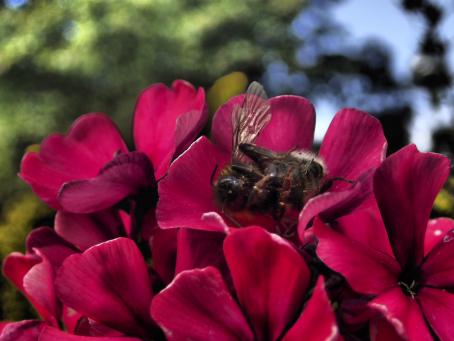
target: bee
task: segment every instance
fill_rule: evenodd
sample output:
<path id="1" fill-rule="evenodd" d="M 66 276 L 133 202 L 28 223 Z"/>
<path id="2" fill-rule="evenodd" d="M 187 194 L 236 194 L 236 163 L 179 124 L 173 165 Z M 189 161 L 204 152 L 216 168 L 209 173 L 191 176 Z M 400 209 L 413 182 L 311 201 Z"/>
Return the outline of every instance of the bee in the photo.
<path id="1" fill-rule="evenodd" d="M 271 119 L 272 115 L 266 93 L 261 85 L 257 82 L 253 82 L 248 88 L 242 103 L 234 107 L 232 114 L 232 121 L 233 133 L 231 163 L 222 168 L 216 181 L 212 181 L 215 197 L 223 212 L 228 215 L 242 211 L 271 215 L 274 220 L 280 221 L 288 211 L 300 211 L 308 200 L 320 192 L 324 184 L 326 169 L 322 160 L 312 153 L 305 151 L 292 150 L 287 152 L 275 152 L 258 146 L 254 144 L 258 136 Z M 232 221 L 236 222 L 232 217 Z"/>

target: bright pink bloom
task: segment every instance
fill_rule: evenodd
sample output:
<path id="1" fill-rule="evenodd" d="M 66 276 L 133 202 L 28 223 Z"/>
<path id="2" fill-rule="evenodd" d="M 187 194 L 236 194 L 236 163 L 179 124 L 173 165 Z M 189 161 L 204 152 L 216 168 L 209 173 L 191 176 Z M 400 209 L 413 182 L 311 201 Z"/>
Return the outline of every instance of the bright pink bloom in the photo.
<path id="1" fill-rule="evenodd" d="M 324 288 L 323 279 L 319 279 L 311 297 L 302 313 L 303 302 L 309 286 L 310 272 L 302 257 L 298 253 L 288 242 L 257 227 L 250 227 L 233 232 L 224 240 L 224 252 L 233 283 L 238 303 L 232 296 L 219 270 L 213 267 L 183 271 L 174 280 L 170 285 L 154 298 L 151 308 L 152 317 L 162 328 L 169 340 L 193 339 L 198 340 L 278 340 L 298 340 L 303 337 L 311 340 L 340 339 L 337 328 L 334 315 Z"/>
<path id="2" fill-rule="evenodd" d="M 159 178 L 165 173 L 172 158 L 183 151 L 201 129 L 207 117 L 204 92 L 200 87 L 197 91 L 189 83 L 182 81 L 175 81 L 170 89 L 161 84 L 152 85 L 143 92 L 137 102 L 134 119 L 134 140 L 138 151 L 129 153 L 126 146 L 115 125 L 108 116 L 98 113 L 84 115 L 75 122 L 66 136 L 58 134 L 51 135 L 41 143 L 40 152 L 29 152 L 23 158 L 20 175 L 45 202 L 55 209 L 62 209 L 76 213 L 89 213 L 109 208 L 126 197 L 140 195 L 144 187 L 155 187 L 154 177 Z"/>
<path id="3" fill-rule="evenodd" d="M 117 153 L 127 153 L 127 148 L 114 124 L 108 116 L 99 113 L 85 114 L 74 122 L 67 135 L 55 134 L 49 136 L 41 143 L 40 152 L 27 152 L 22 160 L 20 176 L 23 180 L 30 184 L 35 193 L 44 201 L 53 208 L 60 209 L 61 207 L 57 199 L 58 194 L 63 184 L 71 181 L 96 177 L 104 165 L 111 161 Z"/>
<path id="4" fill-rule="evenodd" d="M 160 179 L 166 172 L 173 158 L 183 152 L 194 140 L 205 124 L 207 117 L 207 109 L 204 90 L 200 86 L 197 90 L 189 83 L 182 80 L 176 80 L 170 89 L 162 84 L 154 84 L 142 92 L 137 102 L 134 115 L 133 130 L 136 149 L 146 154 L 153 165 L 156 179 Z"/>
<path id="5" fill-rule="evenodd" d="M 55 283 L 56 290 L 61 301 L 79 313 L 101 324 L 130 336 L 147 337 L 151 335 L 155 326 L 149 315 L 149 307 L 153 294 L 147 266 L 143 257 L 136 245 L 131 239 L 123 238 L 118 238 L 94 246 L 79 254 L 72 255 L 65 260 L 57 276 Z"/>
<path id="6" fill-rule="evenodd" d="M 58 236 L 55 231 L 46 227 L 32 230 L 27 239 L 27 253 L 23 255 L 17 252 L 12 253 L 6 257 L 3 263 L 3 274 L 7 278 L 23 293 L 38 312 L 42 319 L 51 325 L 58 326 L 58 322 L 61 318 L 70 330 L 75 322 L 66 312 L 57 297 L 54 284 L 56 273 L 60 267 L 65 258 L 78 251 L 75 247 Z"/>
<path id="7" fill-rule="evenodd" d="M 235 106 L 241 104 L 244 96 L 237 96 L 230 100 L 220 108 L 214 116 L 212 128 L 212 142 L 202 136 L 183 154 L 173 162 L 166 177 L 159 184 L 159 200 L 157 208 L 157 218 L 159 226 L 166 228 L 186 227 L 198 229 L 221 231 L 236 225 L 222 213 L 214 197 L 211 178 L 214 170 L 220 170 L 230 161 L 232 138 L 232 112 Z M 328 177 L 339 177 L 352 180 L 360 180 L 353 186 L 341 181 L 335 181 L 330 190 L 311 199 L 301 213 L 299 231 L 301 239 L 305 229 L 315 215 L 322 213 L 334 215 L 349 209 L 358 204 L 371 193 L 370 183 L 364 173 L 379 166 L 385 154 L 386 142 L 381 126 L 377 119 L 363 112 L 353 109 L 345 109 L 337 113 L 330 126 L 321 147 L 319 155 L 325 162 L 328 172 Z M 268 100 L 271 107 L 272 119 L 265 127 L 255 144 L 278 152 L 285 152 L 295 149 L 310 150 L 312 146 L 315 122 L 315 115 L 313 107 L 306 99 L 296 96 L 278 96 Z M 265 226 L 273 230 L 276 224 L 270 218 L 254 215 L 241 221 L 245 225 L 256 225 Z"/>
<path id="8" fill-rule="evenodd" d="M 337 231 L 318 220 L 315 224 L 315 233 L 319 240 L 317 254 L 329 267 L 343 275 L 356 292 L 375 296 L 368 305 L 381 312 L 392 325 L 400 336 L 413 340 L 432 340 L 429 328 L 442 340 L 451 339 L 454 332 L 453 322 L 454 316 L 454 295 L 446 290 L 454 286 L 454 248 L 452 244 L 454 237 L 454 221 L 449 219 L 429 220 L 434 199 L 446 180 L 450 169 L 448 159 L 439 154 L 420 153 L 413 144 L 402 149 L 384 161 L 374 176 L 374 189 L 383 222 L 370 217 L 353 213 L 348 222 L 349 227 Z M 389 241 L 382 237 L 385 228 Z M 354 231 L 365 231 L 355 235 Z"/>

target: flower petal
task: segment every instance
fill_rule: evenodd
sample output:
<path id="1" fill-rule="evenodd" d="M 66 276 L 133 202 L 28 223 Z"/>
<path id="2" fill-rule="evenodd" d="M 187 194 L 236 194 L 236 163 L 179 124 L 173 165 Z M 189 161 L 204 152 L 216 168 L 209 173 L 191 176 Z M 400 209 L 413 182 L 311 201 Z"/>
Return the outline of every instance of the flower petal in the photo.
<path id="1" fill-rule="evenodd" d="M 155 84 L 144 90 L 137 101 L 134 116 L 134 139 L 137 150 L 141 151 L 146 154 L 153 164 L 156 178 L 160 178 L 165 174 L 176 151 L 182 151 L 196 136 L 203 126 L 207 118 L 204 89 L 200 88 L 196 89 L 189 83 L 182 80 L 178 80 L 173 83 L 171 88 L 167 88 L 164 84 Z"/>
<path id="2" fill-rule="evenodd" d="M 47 324 L 41 321 L 29 320 L 24 320 L 24 321 L 8 323 L 1 332 L 0 337 L 0 341 L 38 341 L 41 331 L 45 326 Z"/>
<path id="3" fill-rule="evenodd" d="M 309 283 L 310 273 L 308 268 L 302 257 L 288 242 L 276 235 L 269 233 L 259 226 L 234 230 L 225 238 L 224 251 L 239 301 L 247 315 L 254 329 L 257 340 L 278 339 L 290 322 L 294 320 L 302 304 Z"/>
<path id="4" fill-rule="evenodd" d="M 65 259 L 69 256 L 79 251 L 73 245 L 62 238 L 52 229 L 48 227 L 41 227 L 31 231 L 27 237 L 26 245 L 28 253 L 34 253 L 33 249 L 38 249 L 51 263 L 55 270 L 57 270 Z"/>
<path id="5" fill-rule="evenodd" d="M 434 331 L 441 340 L 451 340 L 454 333 L 454 294 L 445 291 L 429 288 L 423 288 L 418 294 L 418 301 L 419 301 L 427 321 L 431 326 Z"/>
<path id="6" fill-rule="evenodd" d="M 328 171 L 330 177 L 339 177 L 352 180 L 357 179 L 361 174 L 370 169 L 378 167 L 385 157 L 386 153 L 387 142 L 380 123 L 376 118 L 364 112 L 354 109 L 343 109 L 336 114 L 331 123 L 326 133 L 320 148 L 320 155 L 326 164 Z"/>
<path id="7" fill-rule="evenodd" d="M 389 254 L 385 253 L 346 237 L 335 231 L 327 226 L 320 220 L 316 219 L 314 223 L 314 232 L 319 241 L 317 249 L 317 255 L 327 266 L 343 275 L 352 288 L 359 293 L 368 294 L 377 294 L 389 288 L 397 285 L 398 277 L 400 270 L 399 264 Z M 367 225 L 363 228 L 370 228 Z"/>
<path id="8" fill-rule="evenodd" d="M 101 323 L 134 336 L 146 336 L 152 324 L 149 315 L 149 306 L 152 296 L 150 279 L 148 274 L 147 267 L 142 255 L 133 241 L 125 238 L 119 238 L 91 247 L 82 254 L 73 255 L 66 259 L 59 272 L 55 283 L 59 297 L 65 304 L 79 312 Z"/>
<path id="9" fill-rule="evenodd" d="M 138 194 L 146 188 L 150 188 L 150 198 L 151 196 L 151 191 L 155 185 L 152 167 L 145 154 L 138 152 L 131 152 L 117 155 L 114 160 L 105 165 L 97 177 L 92 179 L 73 181 L 64 184 L 58 196 L 59 201 L 64 210 L 74 213 L 91 213 L 109 208 L 116 204 L 126 197 Z"/>
<path id="10" fill-rule="evenodd" d="M 153 268 L 156 271 L 163 283 L 167 284 L 172 281 L 175 275 L 175 266 L 177 255 L 177 236 L 180 230 L 176 229 L 166 229 L 155 228 L 149 242 L 152 256 Z"/>
<path id="11" fill-rule="evenodd" d="M 271 110 L 272 116 L 271 120 L 263 129 L 256 141 L 257 145 L 279 152 L 286 152 L 295 149 L 310 149 L 312 145 L 315 125 L 315 112 L 311 103 L 306 99 L 302 97 L 289 95 L 273 97 L 268 100 Z M 232 98 L 218 109 L 213 119 L 212 130 L 212 136 L 214 143 L 230 155 L 232 146 L 232 113 L 235 106 L 243 103 L 244 95 L 239 95 Z"/>
<path id="12" fill-rule="evenodd" d="M 2 269 L 3 275 L 11 281 L 19 290 L 23 291 L 23 279 L 27 272 L 35 265 L 41 262 L 41 257 L 35 254 L 30 254 L 24 255 L 18 252 L 14 252 L 5 257 L 3 262 Z"/>
<path id="13" fill-rule="evenodd" d="M 37 254 L 41 257 L 42 261 L 31 268 L 25 275 L 23 279 L 23 285 L 24 293 L 40 314 L 43 319 L 56 326 L 58 326 L 56 321 L 60 318 L 61 312 L 61 305 L 57 298 L 54 285 L 55 273 L 54 269 L 51 263 L 44 254 L 36 250 Z"/>
<path id="14" fill-rule="evenodd" d="M 305 98 L 299 96 L 287 95 L 270 98 L 267 102 L 270 104 L 272 116 L 271 121 L 266 125 L 256 141 L 257 145 L 270 149 L 277 152 L 286 152 L 297 149 L 310 150 L 312 146 L 315 127 L 315 111 L 313 105 Z"/>
<path id="15" fill-rule="evenodd" d="M 222 273 L 228 273 L 227 267 L 222 249 L 222 247 L 226 234 L 212 231 L 204 231 L 192 229 L 180 229 L 178 237 L 178 249 L 176 267 L 176 273 L 196 268 L 203 268 L 209 266 L 213 266 L 221 270 Z"/>
<path id="16" fill-rule="evenodd" d="M 451 228 L 436 245 L 432 248 L 423 261 L 421 268 L 421 276 L 425 285 L 438 288 L 443 288 L 454 287 L 454 229 L 453 222 L 450 221 Z"/>
<path id="17" fill-rule="evenodd" d="M 212 123 L 211 134 L 211 138 L 214 144 L 225 153 L 230 156 L 232 149 L 233 136 L 232 115 L 235 106 L 243 104 L 244 99 L 244 95 L 238 95 L 240 96 L 235 96 L 229 99 L 226 103 L 219 107 L 213 117 Z"/>
<path id="18" fill-rule="evenodd" d="M 339 218 L 334 222 L 331 225 L 334 229 L 350 239 L 370 247 L 383 253 L 385 253 L 393 257 L 393 254 L 385 227 L 377 208 L 377 210 L 358 210 L 348 215 Z"/>
<path id="19" fill-rule="evenodd" d="M 454 229 L 454 220 L 449 218 L 438 218 L 429 220 L 426 231 L 425 235 L 424 244 L 424 255 L 426 256 L 439 241 L 441 241 L 448 232 Z"/>
<path id="20" fill-rule="evenodd" d="M 435 197 L 448 177 L 450 169 L 449 160 L 440 154 L 419 152 L 414 145 L 409 145 L 387 158 L 377 170 L 374 177 L 374 190 L 381 213 L 390 239 L 391 245 L 398 261 L 404 267 L 408 264 L 418 264 L 424 256 L 424 237 L 430 214 Z"/>
<path id="21" fill-rule="evenodd" d="M 350 213 L 355 210 L 357 210 L 361 207 L 367 207 L 372 205 L 370 201 L 374 200 L 372 194 L 372 185 L 371 180 L 372 172 L 366 172 L 361 178 L 348 188 L 341 190 L 329 191 L 316 196 L 312 198 L 308 201 L 299 215 L 298 222 L 298 232 L 301 240 L 304 241 L 305 228 L 309 227 L 314 217 L 318 215 L 325 221 L 331 221 L 339 217 Z"/>
<path id="22" fill-rule="evenodd" d="M 3 263 L 3 275 L 7 278 L 22 292 L 38 312 L 42 319 L 54 325 L 57 325 L 57 318 L 59 318 L 59 307 L 56 300 L 55 290 L 53 282 L 55 274 L 52 266 L 46 258 L 38 252 L 34 254 L 23 255 L 19 253 L 15 252 L 7 256 Z"/>
<path id="23" fill-rule="evenodd" d="M 21 165 L 20 177 L 31 186 L 33 190 L 41 199 L 54 208 L 59 209 L 60 207 L 56 199 L 60 187 L 67 181 L 89 178 L 95 176 L 104 164 L 112 160 L 117 152 L 126 152 L 127 149 L 116 126 L 107 115 L 99 113 L 85 114 L 73 123 L 66 136 L 55 134 L 48 137 L 41 144 L 39 153 L 29 152 L 23 158 Z"/>
<path id="24" fill-rule="evenodd" d="M 83 251 L 92 246 L 99 243 L 122 236 L 126 235 L 121 219 L 115 210 L 105 210 L 90 214 L 78 214 L 61 211 L 57 212 L 55 219 L 55 231 L 61 236 L 76 246 Z"/>
<path id="25" fill-rule="evenodd" d="M 211 180 L 213 173 L 217 168 L 221 168 L 228 162 L 229 156 L 221 152 L 205 137 L 201 137 L 184 153 L 173 162 L 166 177 L 161 180 L 158 187 L 159 195 L 159 199 L 156 213 L 159 226 L 164 229 L 169 228 L 186 227 L 218 231 L 223 231 L 224 227 L 214 225 L 212 220 L 204 221 L 202 217 L 204 213 L 219 211 L 215 201 Z"/>
<path id="26" fill-rule="evenodd" d="M 429 330 L 425 322 L 423 314 L 416 300 L 408 296 L 405 296 L 400 288 L 397 286 L 381 294 L 369 303 L 370 307 L 381 312 L 388 321 L 392 324 L 399 335 L 408 340 L 413 340 L 417 341 L 422 340 L 432 340 Z"/>
<path id="27" fill-rule="evenodd" d="M 406 340 L 402 336 L 398 334 L 394 326 L 385 318 L 381 317 L 382 318 L 377 318 L 373 319 L 370 323 L 370 339 L 373 341 L 402 341 Z"/>
<path id="28" fill-rule="evenodd" d="M 338 329 L 335 315 L 325 289 L 325 283 L 323 277 L 319 277 L 311 297 L 304 308 L 303 312 L 295 323 L 286 334 L 283 339 L 283 341 L 295 341 L 304 339 L 313 341 L 324 340 L 342 340 Z"/>
<path id="29" fill-rule="evenodd" d="M 98 337 L 74 335 L 49 326 L 44 326 L 40 335 L 39 336 L 39 341 L 53 341 L 57 340 L 64 341 L 139 341 L 142 339 L 131 337 L 121 337 L 105 336 L 107 337 L 102 336 Z"/>
<path id="30" fill-rule="evenodd" d="M 229 292 L 218 270 L 212 267 L 184 271 L 177 275 L 174 281 L 170 284 L 155 297 L 151 306 L 151 314 L 153 318 L 163 330 L 169 340 L 198 340 L 202 341 L 209 340 L 215 341 L 240 340 L 254 340 L 253 335 L 243 314 Z"/>

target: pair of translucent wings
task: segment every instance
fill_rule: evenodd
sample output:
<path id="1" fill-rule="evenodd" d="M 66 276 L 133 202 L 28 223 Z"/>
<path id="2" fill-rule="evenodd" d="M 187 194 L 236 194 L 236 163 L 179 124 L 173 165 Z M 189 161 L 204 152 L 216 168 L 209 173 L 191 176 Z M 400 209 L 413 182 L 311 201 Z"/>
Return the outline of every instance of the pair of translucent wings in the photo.
<path id="1" fill-rule="evenodd" d="M 239 150 L 239 146 L 244 143 L 253 144 L 262 130 L 271 119 L 271 112 L 269 103 L 267 101 L 267 95 L 262 85 L 257 82 L 252 82 L 249 86 L 243 101 L 241 105 L 236 105 L 233 110 L 232 117 L 233 136 L 232 145 L 232 161 L 241 162 L 247 162 L 247 157 Z"/>

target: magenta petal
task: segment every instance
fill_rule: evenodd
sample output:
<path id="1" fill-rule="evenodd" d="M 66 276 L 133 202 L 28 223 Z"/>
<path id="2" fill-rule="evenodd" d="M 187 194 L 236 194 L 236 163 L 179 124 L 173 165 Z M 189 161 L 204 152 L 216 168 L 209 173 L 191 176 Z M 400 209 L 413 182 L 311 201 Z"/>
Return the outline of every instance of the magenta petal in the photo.
<path id="1" fill-rule="evenodd" d="M 65 304 L 79 312 L 101 323 L 131 335 L 144 336 L 152 325 L 149 315 L 149 305 L 152 297 L 151 286 L 146 263 L 136 245 L 132 240 L 124 238 L 119 238 L 93 246 L 82 254 L 73 255 L 66 259 L 59 272 L 55 283 L 59 297 Z"/>
<path id="2" fill-rule="evenodd" d="M 177 253 L 177 235 L 180 231 L 177 229 L 170 229 L 164 230 L 157 227 L 153 232 L 152 236 L 149 240 L 153 264 L 153 268 L 157 273 L 165 284 L 171 282 L 175 275 L 175 268 Z"/>
<path id="3" fill-rule="evenodd" d="M 115 210 L 106 210 L 90 214 L 78 214 L 61 211 L 57 212 L 55 219 L 55 231 L 61 236 L 76 246 L 83 251 L 96 244 L 125 235 L 122 221 Z"/>
<path id="4" fill-rule="evenodd" d="M 327 266 L 343 275 L 352 288 L 359 293 L 368 294 L 377 294 L 389 288 L 397 285 L 398 278 L 400 271 L 400 267 L 393 257 L 388 254 L 375 249 L 344 236 L 325 225 L 321 220 L 316 219 L 314 225 L 314 232 L 319 241 L 317 249 L 317 255 Z"/>
<path id="5" fill-rule="evenodd" d="M 230 270 L 237 295 L 240 303 L 249 318 L 258 340 L 275 340 L 279 338 L 290 322 L 294 320 L 302 305 L 310 277 L 309 270 L 302 257 L 290 244 L 280 237 L 270 233 L 259 227 L 253 227 L 236 230 L 226 237 L 224 244 L 224 251 L 228 266 Z"/>
<path id="6" fill-rule="evenodd" d="M 139 341 L 142 339 L 131 337 L 121 337 L 105 336 L 107 337 L 102 336 L 98 337 L 74 335 L 49 326 L 45 326 L 42 331 L 39 337 L 39 341 L 53 341 L 57 340 L 64 341 Z"/>
<path id="7" fill-rule="evenodd" d="M 233 133 L 232 120 L 232 114 L 233 110 L 236 105 L 241 105 L 244 99 L 244 95 L 241 95 L 230 98 L 226 103 L 219 107 L 213 117 L 212 124 L 211 133 L 211 137 L 214 143 L 218 147 L 226 154 L 230 155 L 232 150 Z"/>
<path id="8" fill-rule="evenodd" d="M 283 341 L 296 341 L 304 339 L 313 341 L 332 340 L 341 340 L 342 338 L 339 333 L 335 316 L 325 289 L 325 284 L 323 277 L 319 277 L 311 297 L 305 306 L 303 312 L 295 323 L 286 334 L 283 339 Z"/>
<path id="9" fill-rule="evenodd" d="M 30 254 L 24 255 L 18 252 L 14 252 L 5 257 L 2 265 L 2 269 L 3 275 L 7 278 L 21 291 L 23 291 L 23 279 L 27 272 L 35 265 L 41 262 L 41 257 L 35 254 Z"/>
<path id="10" fill-rule="evenodd" d="M 41 321 L 29 320 L 24 320 L 24 321 L 8 323 L 1 332 L 0 337 L 0 341 L 38 341 L 41 332 L 44 327 L 47 324 Z"/>
<path id="11" fill-rule="evenodd" d="M 196 268 L 203 268 L 208 266 L 212 266 L 220 269 L 222 273 L 228 273 L 227 268 L 223 252 L 222 247 L 226 234 L 212 231 L 203 231 L 192 229 L 180 229 L 178 236 L 178 249 L 176 267 L 176 273 Z"/>
<path id="12" fill-rule="evenodd" d="M 429 330 L 424 320 L 423 314 L 416 300 L 404 295 L 400 287 L 397 286 L 381 294 L 369 303 L 370 307 L 381 312 L 384 316 L 394 327 L 397 333 L 406 339 L 418 341 L 421 340 L 432 340 Z"/>
<path id="13" fill-rule="evenodd" d="M 29 254 L 25 255 L 15 252 L 6 257 L 3 263 L 3 275 L 7 278 L 23 293 L 38 312 L 42 318 L 52 324 L 57 325 L 56 317 L 59 318 L 59 308 L 56 299 L 53 281 L 55 276 L 53 268 L 49 261 L 39 254 Z"/>
<path id="14" fill-rule="evenodd" d="M 418 298 L 426 319 L 439 338 L 442 340 L 451 340 L 454 334 L 454 294 L 445 291 L 429 288 L 423 288 L 418 294 Z"/>
<path id="15" fill-rule="evenodd" d="M 59 194 L 58 199 L 64 210 L 74 213 L 90 213 L 106 209 L 116 204 L 126 197 L 139 194 L 145 188 L 153 188 L 155 184 L 152 167 L 144 153 L 137 152 L 132 152 L 117 155 L 114 160 L 105 165 L 98 175 L 93 179 L 73 181 L 64 184 Z"/>
<path id="16" fill-rule="evenodd" d="M 398 334 L 395 328 L 386 318 L 380 317 L 370 321 L 370 339 L 373 341 L 402 341 L 406 340 L 402 336 Z"/>
<path id="17" fill-rule="evenodd" d="M 144 152 L 154 165 L 155 175 L 157 179 L 164 175 L 176 150 L 181 151 L 192 141 L 203 126 L 207 118 L 204 89 L 200 88 L 196 90 L 190 83 L 180 80 L 176 80 L 169 89 L 164 84 L 155 84 L 143 91 L 137 102 L 134 115 L 134 139 L 137 150 Z"/>
<path id="18" fill-rule="evenodd" d="M 312 145 L 315 125 L 315 112 L 313 106 L 307 99 L 297 96 L 286 95 L 272 98 L 268 100 L 272 114 L 272 119 L 264 128 L 258 138 L 256 144 L 275 151 L 284 152 L 294 149 L 310 149 Z M 235 106 L 242 104 L 244 95 L 234 97 L 218 109 L 213 119 L 212 130 L 212 137 L 214 142 L 218 146 L 225 152 L 230 154 L 232 145 L 232 113 Z"/>
<path id="19" fill-rule="evenodd" d="M 330 221 L 340 216 L 345 215 L 363 206 L 367 206 L 372 199 L 371 172 L 367 172 L 354 184 L 348 188 L 336 191 L 329 191 L 316 196 L 308 201 L 299 215 L 298 222 L 298 232 L 301 240 L 304 241 L 304 231 L 310 224 L 315 216 L 319 215 L 324 221 Z"/>
<path id="20" fill-rule="evenodd" d="M 63 305 L 61 321 L 62 321 L 64 325 L 66 330 L 70 333 L 75 334 L 77 330 L 80 321 L 82 317 L 83 316 L 73 309 Z"/>
<path id="21" fill-rule="evenodd" d="M 440 154 L 419 152 L 414 145 L 409 145 L 387 158 L 377 170 L 374 179 L 374 190 L 377 200 L 390 240 L 393 250 L 400 264 L 404 267 L 408 263 L 419 264 L 424 255 L 424 238 L 427 225 L 434 200 L 449 175 L 450 167 L 449 160 Z"/>
<path id="22" fill-rule="evenodd" d="M 306 99 L 302 97 L 289 95 L 284 95 L 271 98 L 268 101 L 271 107 L 272 118 L 270 122 L 266 125 L 256 141 L 257 145 L 279 152 L 286 152 L 296 149 L 303 149 L 307 150 L 311 148 L 313 140 L 315 127 L 315 111 L 313 105 Z"/>
<path id="23" fill-rule="evenodd" d="M 115 125 L 108 116 L 98 113 L 84 115 L 74 122 L 66 136 L 55 134 L 50 136 L 42 142 L 39 153 L 31 152 L 26 154 L 23 159 L 21 165 L 20 177 L 29 184 L 37 195 L 52 207 L 59 209 L 56 198 L 61 185 L 68 181 L 89 178 L 95 176 L 104 164 L 112 160 L 116 152 L 126 152 L 127 149 Z"/>
<path id="24" fill-rule="evenodd" d="M 348 238 L 368 246 L 381 252 L 386 253 L 393 257 L 393 253 L 390 245 L 388 236 L 385 227 L 377 209 L 376 211 L 368 210 L 358 210 L 348 215 L 339 218 L 331 225 L 339 232 Z"/>
<path id="25" fill-rule="evenodd" d="M 230 294 L 218 270 L 212 267 L 197 269 L 181 272 L 167 288 L 160 292 L 153 300 L 151 307 L 151 314 L 153 318 L 163 330 L 169 340 L 210 340 L 215 341 L 254 340 L 254 337 L 242 312 Z"/>
<path id="26" fill-rule="evenodd" d="M 447 232 L 439 242 L 432 248 L 423 261 L 421 268 L 421 275 L 424 285 L 441 288 L 454 287 L 454 227 L 451 230 Z M 451 228 L 453 223 L 450 221 Z"/>
<path id="27" fill-rule="evenodd" d="M 369 169 L 378 167 L 386 155 L 387 142 L 384 135 L 380 122 L 372 116 L 364 112 L 354 109 L 343 109 L 335 115 L 328 129 L 320 148 L 320 155 L 325 162 L 328 170 L 329 176 L 334 177 L 341 177 L 346 179 L 355 180 L 363 173 Z"/>
<path id="28" fill-rule="evenodd" d="M 56 271 L 65 259 L 69 256 L 78 251 L 73 245 L 62 238 L 52 229 L 48 227 L 41 227 L 31 231 L 27 238 L 26 245 L 28 253 L 33 253 L 33 249 L 38 249 L 40 253 L 44 254 Z"/>
<path id="29" fill-rule="evenodd" d="M 43 319 L 56 326 L 58 325 L 56 321 L 60 318 L 61 312 L 61 305 L 57 298 L 54 285 L 55 273 L 53 266 L 46 257 L 37 250 L 38 255 L 42 258 L 41 262 L 33 266 L 26 274 L 23 279 L 23 284 L 24 292 L 36 309 L 39 312 Z"/>
<path id="30" fill-rule="evenodd" d="M 103 336 L 98 337 L 88 336 L 84 336 L 74 335 L 49 326 L 45 326 L 42 331 L 39 337 L 39 341 L 53 341 L 57 340 L 62 341 L 141 341 L 141 339 L 132 337 L 125 337 Z"/>
<path id="31" fill-rule="evenodd" d="M 438 242 L 442 240 L 449 231 L 454 229 L 454 220 L 447 218 L 438 218 L 429 220 L 426 231 L 425 235 L 424 246 L 424 255 L 426 256 Z"/>
<path id="32" fill-rule="evenodd" d="M 229 156 L 221 152 L 205 137 L 201 137 L 184 153 L 173 162 L 166 177 L 159 182 L 159 199 L 156 212 L 158 223 L 161 228 L 169 228 L 186 227 L 209 230 L 222 231 L 224 227 L 214 225 L 212 220 L 202 221 L 202 216 L 208 212 L 218 212 L 219 210 L 215 201 L 211 180 L 212 174 L 216 167 L 220 168 L 227 163 Z"/>

